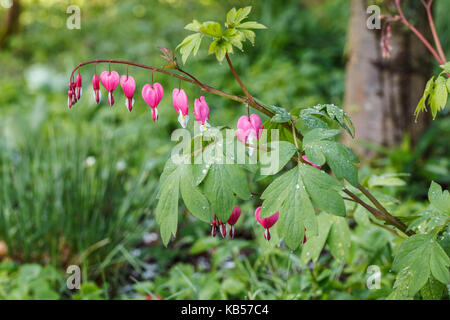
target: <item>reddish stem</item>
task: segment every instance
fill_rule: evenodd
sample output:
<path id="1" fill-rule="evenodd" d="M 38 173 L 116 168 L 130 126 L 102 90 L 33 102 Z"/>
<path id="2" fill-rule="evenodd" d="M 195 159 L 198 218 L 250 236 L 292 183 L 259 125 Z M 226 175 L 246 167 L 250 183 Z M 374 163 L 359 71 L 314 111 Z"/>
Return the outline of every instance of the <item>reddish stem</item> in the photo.
<path id="1" fill-rule="evenodd" d="M 403 23 L 418 37 L 427 48 L 433 55 L 440 65 L 445 64 L 446 61 L 443 60 L 436 51 L 433 47 L 423 35 L 423 34 L 416 29 L 406 18 L 401 7 L 401 0 L 395 0 L 395 3 L 400 16 Z"/>
<path id="2" fill-rule="evenodd" d="M 446 57 L 442 47 L 441 43 L 437 34 L 436 28 L 434 23 L 434 19 L 432 13 L 432 6 L 433 0 L 431 0 L 427 3 L 423 0 L 422 1 L 422 2 L 426 9 L 430 27 L 436 47 L 441 58 L 444 61 L 443 65 L 446 61 Z"/>

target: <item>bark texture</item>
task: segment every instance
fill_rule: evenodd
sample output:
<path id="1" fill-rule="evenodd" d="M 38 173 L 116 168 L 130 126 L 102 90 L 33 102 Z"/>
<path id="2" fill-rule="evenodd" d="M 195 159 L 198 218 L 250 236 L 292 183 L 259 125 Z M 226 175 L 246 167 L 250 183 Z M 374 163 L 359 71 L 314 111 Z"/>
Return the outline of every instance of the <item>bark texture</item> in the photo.
<path id="1" fill-rule="evenodd" d="M 365 11 L 370 3 L 365 0 L 352 0 L 351 7 L 351 16 L 349 29 L 347 75 L 345 100 L 344 104 L 347 112 L 354 122 L 356 131 L 356 140 L 367 141 L 388 146 L 396 145 L 402 140 L 405 134 L 409 133 L 414 144 L 429 122 L 429 115 L 421 115 L 419 123 L 415 123 L 413 113 L 418 102 L 423 92 L 426 82 L 431 75 L 431 57 L 422 43 L 400 23 L 393 24 L 391 41 L 393 49 L 391 60 L 382 59 L 380 46 L 381 30 L 371 30 L 367 28 L 366 21 L 369 16 Z M 426 14 L 424 8 L 416 7 L 415 25 L 427 36 L 429 35 L 425 27 L 427 23 Z M 368 155 L 368 151 L 359 146 L 358 152 Z M 346 137 L 347 143 L 353 143 Z"/>

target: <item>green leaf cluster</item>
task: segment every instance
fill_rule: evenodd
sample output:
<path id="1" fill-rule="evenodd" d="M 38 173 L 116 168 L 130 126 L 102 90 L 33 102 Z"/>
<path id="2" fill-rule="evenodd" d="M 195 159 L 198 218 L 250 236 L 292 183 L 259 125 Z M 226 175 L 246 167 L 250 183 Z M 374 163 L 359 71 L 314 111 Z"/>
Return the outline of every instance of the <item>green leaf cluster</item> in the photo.
<path id="1" fill-rule="evenodd" d="M 255 33 L 251 30 L 258 29 L 265 29 L 265 26 L 255 21 L 249 21 L 243 22 L 249 15 L 252 7 L 248 6 L 237 10 L 234 8 L 229 11 L 226 18 L 225 29 L 223 29 L 220 23 L 213 21 L 207 21 L 202 23 L 196 20 L 185 26 L 185 29 L 196 33 L 187 36 L 175 49 L 179 50 L 184 64 L 192 52 L 195 57 L 197 53 L 204 37 L 212 38 L 207 54 L 215 54 L 218 61 L 221 62 L 227 53 L 233 53 L 233 46 L 243 51 L 243 43 L 248 40 L 254 45 Z"/>
<path id="2" fill-rule="evenodd" d="M 448 62 L 440 67 L 444 70 L 435 80 L 433 76 L 427 83 L 423 95 L 420 100 L 416 108 L 415 112 L 416 120 L 420 113 L 427 110 L 427 105 L 429 106 L 434 120 L 439 111 L 445 109 L 447 103 L 448 97 L 450 90 L 450 78 L 446 78 L 442 75 L 445 73 L 450 74 L 450 62 Z"/>
<path id="3" fill-rule="evenodd" d="M 357 186 L 358 182 L 358 172 L 354 163 L 359 162 L 355 154 L 348 148 L 342 144 L 334 140 L 335 136 L 341 133 L 341 130 L 331 129 L 317 128 L 305 133 L 303 141 L 303 147 L 309 160 L 318 165 L 322 165 L 326 162 L 332 170 L 336 177 L 341 180 L 344 178 L 353 186 Z"/>
<path id="4" fill-rule="evenodd" d="M 287 246 L 293 250 L 297 248 L 301 243 L 306 228 L 308 235 L 316 235 L 318 231 L 317 219 L 315 213 L 315 206 L 326 212 L 340 216 L 345 216 L 345 205 L 343 200 L 339 193 L 342 188 L 341 184 L 331 176 L 311 166 L 303 164 L 299 165 L 280 176 L 271 183 L 264 192 L 261 197 L 264 201 L 262 205 L 261 216 L 266 218 L 279 210 L 279 218 L 277 225 L 278 234 L 285 239 Z"/>

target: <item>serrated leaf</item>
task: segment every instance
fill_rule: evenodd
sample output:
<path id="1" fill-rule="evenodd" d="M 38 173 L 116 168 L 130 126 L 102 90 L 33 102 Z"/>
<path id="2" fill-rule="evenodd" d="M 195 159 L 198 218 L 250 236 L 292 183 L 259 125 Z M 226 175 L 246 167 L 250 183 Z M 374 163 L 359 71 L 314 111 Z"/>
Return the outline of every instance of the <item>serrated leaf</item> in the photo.
<path id="1" fill-rule="evenodd" d="M 222 37 L 223 34 L 221 25 L 217 22 L 211 21 L 207 21 L 202 24 L 200 28 L 199 26 L 199 31 L 205 35 L 216 38 L 218 38 Z"/>
<path id="2" fill-rule="evenodd" d="M 179 187 L 179 175 L 177 170 L 172 170 L 172 166 L 166 166 L 169 171 L 164 176 L 164 172 L 160 179 L 160 191 L 158 197 L 158 203 L 155 212 L 156 220 L 160 228 L 161 237 L 164 245 L 167 245 L 172 235 L 176 235 L 178 220 L 178 209 Z"/>
<path id="3" fill-rule="evenodd" d="M 269 144 L 260 146 L 260 155 L 261 173 L 265 175 L 274 175 L 280 171 L 291 159 L 297 150 L 295 146 L 291 143 L 286 141 L 273 141 Z M 274 155 L 278 156 L 277 161 L 273 160 Z M 268 163 L 268 168 L 264 167 Z M 269 149 L 271 151 L 265 151 Z"/>
<path id="4" fill-rule="evenodd" d="M 182 171 L 182 175 L 180 179 L 180 189 L 184 204 L 189 211 L 196 217 L 202 221 L 207 222 L 211 221 L 210 209 L 208 201 L 204 195 L 200 192 L 199 188 L 195 186 L 191 165 L 185 166 L 185 170 Z"/>
<path id="5" fill-rule="evenodd" d="M 196 55 L 201 44 L 201 43 L 203 36 L 201 33 L 196 33 L 186 37 L 181 44 L 179 44 L 175 50 L 180 49 L 180 54 L 182 55 L 182 59 L 183 63 L 184 64 L 191 53 L 192 51 L 194 56 Z"/>
<path id="6" fill-rule="evenodd" d="M 254 32 L 250 30 L 244 29 L 238 31 L 242 34 L 242 36 L 243 38 L 250 41 L 251 44 L 254 45 L 256 36 Z"/>
<path id="7" fill-rule="evenodd" d="M 308 236 L 306 243 L 303 246 L 301 256 L 301 262 L 304 266 L 310 261 L 315 263 L 318 259 L 328 237 L 329 233 L 332 223 L 332 219 L 330 215 L 326 214 L 322 214 L 317 217 L 318 223 L 318 234 L 315 236 Z"/>
<path id="8" fill-rule="evenodd" d="M 407 267 L 403 269 L 397 274 L 395 282 L 393 287 L 394 289 L 390 295 L 388 296 L 388 300 L 411 300 L 414 299 L 410 296 L 409 291 L 410 282 L 411 282 L 413 275 L 411 271 L 410 272 L 410 268 Z"/>
<path id="9" fill-rule="evenodd" d="M 371 175 L 368 181 L 368 186 L 371 188 L 377 186 L 403 186 L 407 183 L 398 176 L 402 176 L 402 175 L 396 174 L 384 174 L 379 176 L 377 175 Z"/>
<path id="10" fill-rule="evenodd" d="M 228 11 L 226 19 L 226 24 L 228 28 L 234 27 L 234 23 L 236 16 L 237 12 L 236 8 L 233 7 L 232 9 Z"/>
<path id="11" fill-rule="evenodd" d="M 357 159 L 351 150 L 339 143 L 331 140 L 326 140 L 336 135 L 339 130 L 329 130 L 321 128 L 317 128 L 310 131 L 304 135 L 304 147 L 306 155 L 311 161 L 317 160 L 319 165 L 323 161 L 323 157 L 325 157 L 328 164 L 337 178 L 341 180 L 344 178 L 352 185 L 357 187 L 358 181 L 358 174 L 357 169 L 354 163 Z"/>
<path id="12" fill-rule="evenodd" d="M 235 194 L 242 199 L 247 200 L 250 198 L 250 194 L 247 183 L 247 180 L 240 167 L 234 164 L 213 164 L 210 169 L 203 183 L 203 191 L 209 201 L 214 214 L 222 221 L 227 221 L 236 203 L 236 198 Z"/>
<path id="13" fill-rule="evenodd" d="M 433 118 L 434 119 L 439 111 L 445 108 L 447 101 L 448 96 L 448 92 L 446 84 L 446 80 L 441 76 L 436 79 L 434 89 L 432 93 L 431 92 L 430 107 L 432 112 Z"/>
<path id="14" fill-rule="evenodd" d="M 246 6 L 248 7 L 241 8 L 238 10 L 237 11 L 233 21 L 234 24 L 237 25 L 243 20 L 247 18 L 250 13 L 252 8 L 251 6 Z"/>
<path id="15" fill-rule="evenodd" d="M 435 277 L 430 277 L 424 287 L 420 290 L 423 300 L 440 300 L 442 297 L 445 286 L 445 285 L 435 279 L 433 278 Z"/>
<path id="16" fill-rule="evenodd" d="M 333 221 L 328 239 L 328 243 L 331 253 L 336 260 L 340 263 L 344 263 L 347 258 L 350 251 L 351 240 L 350 239 L 350 230 L 347 223 L 346 219 L 342 217 L 335 216 L 331 216 Z"/>
<path id="17" fill-rule="evenodd" d="M 222 39 L 216 39 L 211 43 L 209 48 L 208 53 L 209 54 L 215 53 L 216 57 L 219 62 L 222 62 L 227 52 L 228 53 L 232 53 L 232 44 Z"/>
<path id="18" fill-rule="evenodd" d="M 423 95 L 420 100 L 416 108 L 414 113 L 416 117 L 416 121 L 417 119 L 419 114 L 424 111 L 426 110 L 426 106 L 428 98 L 434 86 L 434 77 L 433 77 L 427 81 Z"/>
<path id="19" fill-rule="evenodd" d="M 234 46 L 238 48 L 239 50 L 243 50 L 243 46 L 242 41 L 246 40 L 245 39 L 240 32 L 239 32 L 235 29 L 227 29 L 224 33 L 223 38 L 229 42 Z"/>
<path id="20" fill-rule="evenodd" d="M 265 200 L 262 205 L 261 216 L 266 217 L 271 215 L 279 210 L 279 219 L 277 223 L 278 234 L 285 239 L 287 245 L 290 249 L 295 250 L 300 245 L 303 237 L 305 227 L 311 235 L 317 234 L 317 220 L 315 216 L 314 208 L 309 197 L 299 172 L 302 168 L 300 166 L 292 169 L 285 173 L 274 181 L 264 192 L 260 198 Z"/>
<path id="21" fill-rule="evenodd" d="M 325 212 L 340 216 L 345 216 L 346 213 L 344 201 L 339 193 L 342 188 L 342 185 L 332 177 L 324 172 L 308 165 L 301 164 L 300 174 L 304 183 L 306 189 L 314 204 Z"/>
<path id="22" fill-rule="evenodd" d="M 311 108 L 307 108 L 301 109 L 299 116 L 301 120 L 302 119 L 308 118 L 312 117 L 323 118 L 332 122 L 346 130 L 354 138 L 354 126 L 350 118 L 341 108 L 332 104 L 326 104 L 324 105 L 317 105 Z M 314 128 L 318 126 L 313 126 Z M 323 125 L 320 126 L 323 127 Z"/>
<path id="23" fill-rule="evenodd" d="M 428 198 L 430 202 L 433 206 L 435 208 L 441 212 L 447 215 L 450 215 L 450 195 L 448 190 L 442 190 L 441 186 L 433 181 L 430 186 L 428 194 Z"/>
<path id="24" fill-rule="evenodd" d="M 245 29 L 267 29 L 267 27 L 262 24 L 259 23 L 255 21 L 249 21 L 242 23 L 236 26 L 236 28 Z"/>
<path id="25" fill-rule="evenodd" d="M 243 200 L 249 200 L 251 196 L 246 176 L 244 172 L 238 165 L 234 165 L 228 164 L 229 165 L 224 165 L 225 181 L 228 186 L 237 196 Z"/>
<path id="26" fill-rule="evenodd" d="M 202 26 L 202 24 L 198 21 L 194 19 L 193 22 L 190 23 L 184 27 L 184 29 L 195 32 L 199 32 L 199 31 Z"/>
<path id="27" fill-rule="evenodd" d="M 434 239 L 432 234 L 416 234 L 403 241 L 394 260 L 392 267 L 396 272 L 406 268 L 412 273 L 409 289 L 409 296 L 414 296 L 427 282 L 431 273 L 437 280 L 438 280 L 445 284 L 449 283 L 450 279 L 448 267 L 450 266 L 450 260 L 446 253 Z"/>
<path id="28" fill-rule="evenodd" d="M 450 272 L 449 274 L 450 259 L 443 249 L 437 242 L 433 242 L 431 245 L 432 250 L 430 260 L 429 262 L 432 275 L 438 280 L 444 284 L 450 284 Z"/>

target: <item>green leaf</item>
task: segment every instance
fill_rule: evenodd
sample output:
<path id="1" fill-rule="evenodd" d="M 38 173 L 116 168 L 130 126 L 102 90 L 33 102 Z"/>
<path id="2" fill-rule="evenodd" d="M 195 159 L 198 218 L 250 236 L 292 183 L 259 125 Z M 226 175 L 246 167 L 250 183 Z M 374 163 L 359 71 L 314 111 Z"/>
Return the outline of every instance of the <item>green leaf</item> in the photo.
<path id="1" fill-rule="evenodd" d="M 216 57 L 219 62 L 222 62 L 224 58 L 226 53 L 232 53 L 233 51 L 231 43 L 228 42 L 222 39 L 215 39 L 211 44 L 209 48 L 208 54 L 210 54 L 215 53 Z"/>
<path id="2" fill-rule="evenodd" d="M 295 146 L 291 143 L 286 141 L 273 141 L 269 144 L 263 145 L 260 146 L 260 163 L 262 168 L 261 173 L 263 172 L 264 175 L 274 175 L 280 171 L 291 159 L 297 150 Z M 273 161 L 273 156 L 278 156 L 278 161 Z M 265 151 L 269 149 L 271 151 Z"/>
<path id="3" fill-rule="evenodd" d="M 235 29 L 227 29 L 224 33 L 223 38 L 229 42 L 234 46 L 238 48 L 239 50 L 243 50 L 243 46 L 242 41 L 246 40 L 245 39 L 242 34 Z"/>
<path id="4" fill-rule="evenodd" d="M 388 296 L 388 300 L 411 300 L 413 299 L 409 293 L 409 288 L 413 275 L 410 269 L 408 268 L 404 268 L 397 274 L 395 282 L 393 287 L 394 289 L 390 295 Z"/>
<path id="5" fill-rule="evenodd" d="M 379 176 L 375 175 L 370 176 L 370 177 L 368 181 L 368 186 L 371 188 L 377 186 L 403 186 L 407 183 L 405 181 L 399 178 L 400 174 L 384 174 Z"/>
<path id="6" fill-rule="evenodd" d="M 184 29 L 195 32 L 199 32 L 201 27 L 202 27 L 202 24 L 198 21 L 194 19 L 192 23 L 190 23 L 184 27 Z"/>
<path id="7" fill-rule="evenodd" d="M 240 24 L 241 21 L 247 18 L 250 13 L 252 8 L 251 6 L 246 6 L 248 7 L 241 8 L 238 10 L 237 11 L 233 21 L 234 24 L 236 25 Z"/>
<path id="8" fill-rule="evenodd" d="M 235 27 L 242 29 L 267 29 L 267 27 L 262 24 L 259 23 L 255 21 L 247 21 L 249 22 L 245 22 L 238 25 Z"/>
<path id="9" fill-rule="evenodd" d="M 196 55 L 201 44 L 201 43 L 203 36 L 201 33 L 197 33 L 190 35 L 185 38 L 182 43 L 181 43 L 177 46 L 176 50 L 180 48 L 180 53 L 182 56 L 182 60 L 184 64 L 191 53 L 192 51 L 195 57 L 195 55 Z"/>
<path id="10" fill-rule="evenodd" d="M 236 15 L 237 13 L 236 8 L 233 7 L 232 9 L 228 11 L 226 19 L 226 26 L 229 28 L 235 27 L 234 26 Z"/>
<path id="11" fill-rule="evenodd" d="M 430 263 L 430 267 L 432 275 L 438 280 L 444 284 L 450 284 L 450 272 L 449 274 L 450 259 L 443 249 L 436 241 L 431 244 L 431 255 L 429 263 Z"/>
<path id="12" fill-rule="evenodd" d="M 422 98 L 421 98 L 417 107 L 414 113 L 416 117 L 416 121 L 418 116 L 419 115 L 421 111 L 422 112 L 426 110 L 426 106 L 428 97 L 429 97 L 432 90 L 434 86 L 434 77 L 433 77 L 427 81 L 426 85 Z"/>
<path id="13" fill-rule="evenodd" d="M 236 203 L 236 198 L 234 194 L 244 200 L 248 200 L 250 197 L 250 191 L 249 191 L 246 177 L 242 170 L 238 165 L 232 164 L 213 164 L 210 169 L 204 181 L 203 190 L 211 205 L 213 211 L 221 221 L 227 221 Z"/>
<path id="14" fill-rule="evenodd" d="M 344 263 L 348 256 L 349 255 L 351 242 L 350 237 L 350 230 L 347 223 L 345 218 L 336 216 L 331 216 L 333 223 L 331 227 L 328 242 L 329 247 L 331 253 L 338 263 Z"/>
<path id="15" fill-rule="evenodd" d="M 243 200 L 249 200 L 251 196 L 246 176 L 243 170 L 240 166 L 236 165 L 226 164 L 224 167 L 225 177 L 225 181 L 227 185 L 237 196 Z"/>
<path id="16" fill-rule="evenodd" d="M 344 201 L 339 193 L 342 188 L 342 185 L 332 177 L 324 172 L 308 165 L 301 164 L 301 169 L 300 174 L 308 193 L 316 206 L 320 208 L 325 212 L 340 216 L 345 216 L 346 213 Z"/>
<path id="17" fill-rule="evenodd" d="M 321 128 L 317 128 L 307 132 L 304 136 L 304 147 L 306 155 L 309 160 L 319 165 L 323 164 L 323 158 L 325 157 L 328 164 L 337 178 L 341 180 L 344 178 L 353 186 L 357 186 L 358 182 L 358 173 L 354 162 L 358 162 L 357 158 L 351 150 L 339 143 L 328 139 L 335 136 L 339 130 L 329 130 Z"/>
<path id="18" fill-rule="evenodd" d="M 180 189 L 183 200 L 186 207 L 193 215 L 202 221 L 209 222 L 213 219 L 211 219 L 210 209 L 208 201 L 204 195 L 200 191 L 198 187 L 194 184 L 194 180 L 191 165 L 188 165 L 183 172 L 180 181 Z"/>
<path id="19" fill-rule="evenodd" d="M 326 139 L 328 139 L 332 138 L 341 133 L 341 130 L 325 129 L 319 128 L 309 131 L 306 135 L 305 133 L 304 139 L 303 141 L 305 145 L 308 144 L 314 143 L 314 142 Z"/>
<path id="20" fill-rule="evenodd" d="M 311 237 L 307 234 L 308 237 L 306 242 L 303 246 L 301 256 L 301 262 L 304 266 L 310 261 L 315 263 L 318 259 L 323 248 L 325 244 L 329 234 L 333 220 L 331 215 L 326 214 L 321 214 L 317 217 L 318 223 L 318 234 L 315 236 L 311 236 Z"/>
<path id="21" fill-rule="evenodd" d="M 244 39 L 249 40 L 252 45 L 254 45 L 256 36 L 254 32 L 250 30 L 244 29 L 239 30 L 239 31 Z"/>
<path id="22" fill-rule="evenodd" d="M 208 22 L 204 22 L 199 29 L 199 31 L 205 35 L 216 38 L 218 38 L 222 37 L 223 34 L 221 25 L 217 22 L 211 21 L 206 21 Z"/>
<path id="23" fill-rule="evenodd" d="M 403 269 L 408 269 L 411 273 L 411 279 L 409 287 L 409 296 L 413 296 L 425 285 L 431 274 L 438 280 L 445 284 L 449 283 L 450 279 L 448 267 L 450 266 L 450 260 L 445 252 L 435 240 L 432 234 L 416 234 L 403 241 L 399 248 L 393 263 L 393 271 L 399 271 Z"/>
<path id="24" fill-rule="evenodd" d="M 317 220 L 315 215 L 314 208 L 310 200 L 299 171 L 303 169 L 301 165 L 290 170 L 272 182 L 264 192 L 261 197 L 264 201 L 262 205 L 261 216 L 266 217 L 271 215 L 279 210 L 279 219 L 276 225 L 278 234 L 285 239 L 287 245 L 290 249 L 295 250 L 300 245 L 303 238 L 305 227 L 312 235 L 317 234 Z"/>
<path id="25" fill-rule="evenodd" d="M 433 181 L 430 186 L 428 194 L 428 198 L 433 207 L 445 214 L 450 216 L 450 195 L 448 190 L 442 190 L 441 186 Z"/>
<path id="26" fill-rule="evenodd" d="M 179 187 L 179 182 L 180 176 L 173 163 L 169 160 L 160 178 L 160 190 L 158 196 L 159 201 L 155 210 L 156 220 L 160 227 L 161 237 L 163 242 L 166 247 L 171 237 L 176 235 L 178 220 L 178 209 Z"/>
<path id="27" fill-rule="evenodd" d="M 435 277 L 430 277 L 424 287 L 420 290 L 423 300 L 439 300 L 442 298 L 443 292 L 445 288 L 445 285 L 435 279 L 433 278 Z"/>
<path id="28" fill-rule="evenodd" d="M 440 76 L 436 79 L 434 89 L 431 95 L 430 107 L 432 112 L 433 118 L 433 120 L 436 116 L 438 111 L 439 111 L 445 108 L 447 101 L 448 96 L 448 92 L 445 78 L 441 76 Z"/>
<path id="29" fill-rule="evenodd" d="M 304 122 L 308 121 L 307 126 L 310 129 L 318 127 L 317 124 L 315 127 L 313 122 L 311 122 L 311 117 L 319 118 L 323 118 L 341 127 L 347 131 L 354 138 L 354 126 L 350 118 L 341 108 L 332 104 L 326 104 L 324 105 L 317 105 L 311 108 L 305 108 L 300 110 L 300 117 Z M 319 121 L 320 127 L 324 127 L 322 123 Z M 310 125 L 313 124 L 313 126 Z"/>
<path id="30" fill-rule="evenodd" d="M 446 62 L 446 64 L 440 66 L 443 70 L 444 68 L 444 72 L 449 73 L 450 73 L 450 61 L 448 62 Z"/>

